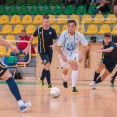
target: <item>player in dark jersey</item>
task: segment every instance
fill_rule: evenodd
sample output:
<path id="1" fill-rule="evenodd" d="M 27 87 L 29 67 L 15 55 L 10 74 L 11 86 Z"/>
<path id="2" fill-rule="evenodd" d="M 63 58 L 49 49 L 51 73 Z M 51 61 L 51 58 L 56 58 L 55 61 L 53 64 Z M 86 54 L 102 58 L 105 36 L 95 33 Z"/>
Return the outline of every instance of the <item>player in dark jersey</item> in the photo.
<path id="1" fill-rule="evenodd" d="M 12 94 L 13 94 L 17 101 L 21 111 L 23 112 L 27 110 L 32 104 L 29 102 L 27 103 L 22 100 L 18 87 L 11 74 L 7 68 L 6 65 L 3 64 L 1 60 L 0 63 L 0 78 L 5 81 L 7 82 L 5 83 L 7 83 L 10 90 Z M 17 47 L 6 41 L 1 37 L 0 38 L 0 44 L 10 47 L 10 49 L 16 53 L 17 55 L 18 51 Z"/>
<path id="2" fill-rule="evenodd" d="M 43 15 L 43 28 L 42 26 L 39 30 L 39 28 L 35 31 L 30 40 L 27 47 L 27 48 L 23 51 L 27 54 L 29 50 L 29 47 L 31 43 L 34 38 L 34 37 L 38 36 L 38 52 L 41 58 L 44 65 L 44 68 L 43 69 L 41 78 L 39 79 L 40 81 L 40 85 L 42 89 L 44 86 L 44 78 L 46 77 L 48 84 L 48 89 L 50 90 L 52 86 L 50 76 L 51 78 L 50 71 L 50 66 L 52 59 L 53 52 L 53 48 L 56 46 L 58 39 L 55 29 L 51 28 L 49 25 L 49 16 L 45 15 L 44 17 Z"/>
<path id="3" fill-rule="evenodd" d="M 116 55 L 116 50 L 117 52 L 116 45 L 112 42 L 111 38 L 111 34 L 109 33 L 105 33 L 104 36 L 103 43 L 103 47 L 101 49 L 97 50 L 96 51 L 96 52 L 100 52 L 102 53 L 102 57 L 101 62 L 100 62 L 98 67 L 96 71 L 95 72 L 93 81 L 88 85 L 91 85 L 93 89 L 96 88 L 95 85 L 96 84 L 101 82 L 112 72 L 115 67 L 116 63 L 116 58 L 117 60 Z M 105 71 L 103 75 L 99 77 L 100 73 L 105 67 Z"/>

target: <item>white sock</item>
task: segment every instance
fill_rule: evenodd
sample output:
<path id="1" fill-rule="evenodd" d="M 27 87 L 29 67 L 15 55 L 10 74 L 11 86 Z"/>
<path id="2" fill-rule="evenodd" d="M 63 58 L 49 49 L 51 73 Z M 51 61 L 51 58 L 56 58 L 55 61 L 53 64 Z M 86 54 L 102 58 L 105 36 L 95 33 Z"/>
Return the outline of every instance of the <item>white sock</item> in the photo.
<path id="1" fill-rule="evenodd" d="M 23 104 L 24 106 L 24 104 L 23 100 L 19 100 L 18 103 L 18 104 L 20 108 Z"/>
<path id="2" fill-rule="evenodd" d="M 64 75 L 62 72 L 62 77 L 65 82 L 67 81 L 68 77 L 68 75 Z"/>
<path id="3" fill-rule="evenodd" d="M 76 70 L 77 71 L 73 70 L 72 71 L 72 76 L 71 74 L 72 83 L 72 87 L 75 87 L 76 85 L 76 84 L 78 77 L 78 71 Z"/>

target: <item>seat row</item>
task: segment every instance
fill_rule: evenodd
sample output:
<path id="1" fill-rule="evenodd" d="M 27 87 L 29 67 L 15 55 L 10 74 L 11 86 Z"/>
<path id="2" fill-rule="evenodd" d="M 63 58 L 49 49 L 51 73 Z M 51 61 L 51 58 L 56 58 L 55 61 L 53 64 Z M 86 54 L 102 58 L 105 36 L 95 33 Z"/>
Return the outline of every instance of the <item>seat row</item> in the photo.
<path id="1" fill-rule="evenodd" d="M 113 14 L 109 14 L 105 20 L 104 17 L 104 16 L 100 14 L 96 14 L 98 15 L 95 15 L 94 20 L 92 20 L 92 16 L 90 15 L 83 15 L 81 19 L 81 21 L 78 15 L 71 15 L 70 18 L 67 17 L 67 15 L 59 15 L 57 19 L 55 15 L 49 15 L 50 19 L 50 24 L 66 24 L 68 19 L 76 19 L 78 22 L 79 23 L 83 23 L 84 20 L 84 24 L 89 24 L 91 23 L 96 24 L 100 24 L 104 23 L 109 24 L 117 23 L 117 20 L 115 15 Z M 10 18 L 12 19 L 9 19 L 8 15 L 2 15 L 0 18 L 0 24 L 41 24 L 42 22 L 42 20 L 43 16 L 41 15 L 36 15 L 34 18 L 34 20 L 31 15 L 27 15 L 23 16 L 22 21 L 21 18 L 19 15 L 14 15 Z"/>

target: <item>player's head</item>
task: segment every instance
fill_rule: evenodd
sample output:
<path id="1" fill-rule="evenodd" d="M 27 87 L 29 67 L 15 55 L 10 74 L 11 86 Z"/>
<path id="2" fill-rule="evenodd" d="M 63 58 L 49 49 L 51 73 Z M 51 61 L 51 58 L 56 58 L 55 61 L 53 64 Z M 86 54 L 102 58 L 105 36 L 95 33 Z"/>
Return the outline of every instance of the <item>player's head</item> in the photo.
<path id="1" fill-rule="evenodd" d="M 110 42 L 111 40 L 111 34 L 109 33 L 105 33 L 104 36 L 104 42 L 107 46 Z"/>
<path id="2" fill-rule="evenodd" d="M 43 17 L 43 21 L 42 21 L 44 29 L 48 29 L 50 20 L 49 21 L 49 16 L 48 15 L 44 15 Z"/>
<path id="3" fill-rule="evenodd" d="M 76 26 L 76 21 L 74 20 L 68 20 L 68 31 L 70 34 L 74 34 Z"/>
<path id="4" fill-rule="evenodd" d="M 26 36 L 26 30 L 22 30 L 21 32 L 21 36 L 24 37 Z"/>

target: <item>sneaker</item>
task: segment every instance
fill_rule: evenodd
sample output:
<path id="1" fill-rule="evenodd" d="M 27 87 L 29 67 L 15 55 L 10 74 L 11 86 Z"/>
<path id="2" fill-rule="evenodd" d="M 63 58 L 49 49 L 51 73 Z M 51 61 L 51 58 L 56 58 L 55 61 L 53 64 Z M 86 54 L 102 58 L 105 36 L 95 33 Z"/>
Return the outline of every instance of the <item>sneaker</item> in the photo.
<path id="1" fill-rule="evenodd" d="M 111 77 L 110 83 L 111 82 L 113 85 L 114 83 L 114 81 L 116 77 Z"/>
<path id="2" fill-rule="evenodd" d="M 44 86 L 44 81 L 43 81 L 39 79 L 40 86 L 43 90 Z"/>
<path id="3" fill-rule="evenodd" d="M 64 88 L 68 88 L 67 80 L 66 83 L 64 80 L 63 84 Z"/>
<path id="4" fill-rule="evenodd" d="M 30 102 L 24 102 L 24 106 L 23 104 L 20 108 L 21 112 L 23 112 L 27 110 L 28 108 L 32 106 L 32 103 Z"/>
<path id="5" fill-rule="evenodd" d="M 49 91 L 50 89 L 51 91 L 52 86 L 50 83 L 48 86 Z"/>
<path id="6" fill-rule="evenodd" d="M 76 94 L 77 93 L 79 92 L 77 90 L 74 86 L 72 89 L 72 92 Z"/>
<path id="7" fill-rule="evenodd" d="M 95 84 L 96 86 L 95 81 L 90 81 L 92 82 L 88 85 L 92 86 L 92 89 L 96 89 L 96 88 Z"/>

